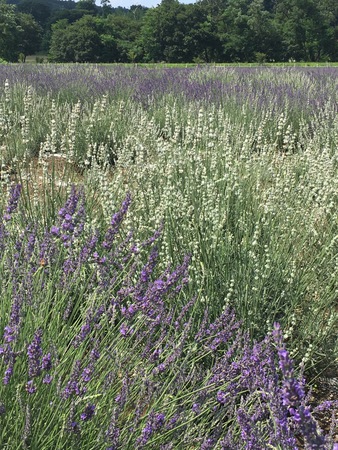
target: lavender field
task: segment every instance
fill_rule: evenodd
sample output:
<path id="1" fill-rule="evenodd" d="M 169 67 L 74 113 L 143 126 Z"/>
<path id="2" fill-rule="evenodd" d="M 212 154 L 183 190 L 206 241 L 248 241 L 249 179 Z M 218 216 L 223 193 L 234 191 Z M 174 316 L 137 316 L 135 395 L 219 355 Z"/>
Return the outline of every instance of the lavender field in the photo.
<path id="1" fill-rule="evenodd" d="M 338 68 L 238 68 L 206 67 L 163 69 L 86 65 L 34 65 L 0 65 L 0 176 L 1 180 L 0 263 L 0 378 L 0 449 L 154 450 L 337 449 L 338 307 Z"/>

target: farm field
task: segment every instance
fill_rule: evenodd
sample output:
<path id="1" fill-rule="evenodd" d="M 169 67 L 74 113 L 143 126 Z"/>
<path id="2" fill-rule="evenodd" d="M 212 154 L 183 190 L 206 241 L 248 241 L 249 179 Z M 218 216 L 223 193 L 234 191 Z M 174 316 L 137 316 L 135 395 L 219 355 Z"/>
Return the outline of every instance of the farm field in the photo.
<path id="1" fill-rule="evenodd" d="M 9 64 L 0 66 L 0 176 L 1 180 L 0 263 L 0 377 L 0 447 L 6 449 L 160 449 L 337 449 L 338 308 L 338 67 L 219 67 L 151 68 L 126 66 Z"/>

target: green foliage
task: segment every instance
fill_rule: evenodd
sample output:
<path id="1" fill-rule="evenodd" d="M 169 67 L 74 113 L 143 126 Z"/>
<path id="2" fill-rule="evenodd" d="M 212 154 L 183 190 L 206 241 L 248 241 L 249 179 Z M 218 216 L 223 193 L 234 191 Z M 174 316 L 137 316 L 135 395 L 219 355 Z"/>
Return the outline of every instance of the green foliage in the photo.
<path id="1" fill-rule="evenodd" d="M 17 5 L 17 10 L 22 13 L 29 14 L 33 16 L 36 22 L 40 24 L 40 26 L 45 27 L 50 16 L 52 11 L 51 7 L 44 1 L 40 0 L 23 0 Z"/>
<path id="2" fill-rule="evenodd" d="M 17 62 L 20 53 L 24 55 L 23 60 L 24 61 L 26 55 L 34 52 L 38 50 L 41 38 L 42 29 L 41 28 L 32 15 L 24 13 L 17 13 L 15 7 L 1 2 L 0 5 L 0 57 L 1 57 L 11 62 Z"/>
<path id="3" fill-rule="evenodd" d="M 130 53 L 134 50 L 136 41 L 139 35 L 141 24 L 138 20 L 124 16 L 120 16 L 111 14 L 107 18 L 104 25 L 106 39 L 109 37 L 114 43 L 114 52 L 107 53 L 107 57 L 103 58 L 106 61 L 130 62 L 130 60 L 134 60 L 136 57 L 130 59 Z"/>
<path id="4" fill-rule="evenodd" d="M 192 5 L 184 5 L 176 1 L 167 0 L 162 2 L 160 6 L 149 11 L 145 16 L 140 35 L 140 41 L 144 51 L 144 57 L 146 61 L 159 62 L 159 61 L 176 62 L 191 62 L 198 58 L 208 62 L 213 59 L 217 50 L 218 40 L 213 31 L 213 23 L 211 18 L 207 16 L 206 12 L 198 6 Z"/>
<path id="5" fill-rule="evenodd" d="M 291 59 L 309 61 L 320 61 L 326 55 L 328 51 L 333 52 L 337 49 L 337 43 L 330 27 L 330 19 L 326 14 L 325 9 L 321 8 L 320 3 L 313 0 L 306 1 L 300 0 L 284 0 L 279 2 L 276 8 L 276 22 L 280 28 L 287 59 Z"/>
<path id="6" fill-rule="evenodd" d="M 95 14 L 96 13 L 96 9 L 95 0 L 79 0 L 76 5 L 76 8 L 81 10 L 85 10 L 88 12 L 86 13 L 91 13 Z"/>
<path id="7" fill-rule="evenodd" d="M 208 62 L 254 62 L 259 53 L 266 55 L 266 61 L 334 61 L 338 59 L 338 8 L 335 0 L 200 0 L 191 4 L 183 4 L 176 0 L 164 0 L 156 7 L 150 9 L 137 4 L 129 8 L 111 6 L 108 0 L 102 0 L 99 7 L 93 0 L 68 1 L 54 0 L 9 0 L 18 7 L 2 2 L 3 15 L 8 15 L 5 22 L 6 45 L 1 46 L 4 58 L 15 62 L 20 52 L 24 53 L 42 51 L 49 54 L 52 61 L 81 62 L 163 62 L 175 63 Z M 29 51 L 19 47 L 21 21 L 19 13 L 30 14 L 43 30 L 38 31 L 35 25 L 26 26 L 26 36 L 33 33 L 35 37 L 25 38 L 26 46 L 30 43 Z M 64 38 L 54 25 L 61 20 L 67 20 L 69 24 L 81 23 L 68 29 Z M 85 28 L 81 21 L 85 15 L 103 21 L 98 30 L 97 21 L 87 21 Z M 58 38 L 64 50 L 58 52 L 56 42 Z M 65 40 L 71 48 L 68 52 L 65 48 Z M 74 33 L 80 33 L 76 39 Z M 81 44 L 86 48 L 81 51 Z"/>
<path id="8" fill-rule="evenodd" d="M 66 20 L 62 20 L 56 23 L 53 27 L 53 32 L 51 40 L 50 55 L 50 60 L 60 62 L 81 62 L 100 61 L 100 53 L 102 48 L 100 36 L 96 28 L 97 22 L 90 16 L 84 16 L 73 24 L 69 24 Z"/>
<path id="9" fill-rule="evenodd" d="M 19 13 L 17 16 L 17 22 L 21 30 L 19 49 L 22 54 L 26 56 L 30 54 L 33 54 L 39 50 L 41 41 L 42 33 L 42 29 L 40 25 L 35 21 L 32 15 L 23 13 Z"/>
<path id="10" fill-rule="evenodd" d="M 49 55 L 51 61 L 62 62 L 129 62 L 140 28 L 140 23 L 135 19 L 122 16 L 109 15 L 105 18 L 85 15 L 80 19 L 70 24 L 65 18 L 52 26 L 51 44 Z M 132 59 L 136 59 L 135 55 Z"/>
<path id="11" fill-rule="evenodd" d="M 0 57 L 10 62 L 17 61 L 19 53 L 18 44 L 19 46 L 20 33 L 20 29 L 17 23 L 15 13 L 15 9 L 13 5 L 8 5 L 2 1 L 0 4 Z"/>

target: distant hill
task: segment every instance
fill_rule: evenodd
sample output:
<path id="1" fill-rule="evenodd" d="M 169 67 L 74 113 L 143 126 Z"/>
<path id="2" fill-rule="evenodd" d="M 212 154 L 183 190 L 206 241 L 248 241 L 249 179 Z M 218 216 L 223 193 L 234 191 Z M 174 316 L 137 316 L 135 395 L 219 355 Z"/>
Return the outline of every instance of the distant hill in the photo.
<path id="1" fill-rule="evenodd" d="M 74 9 L 76 6 L 76 2 L 72 0 L 7 0 L 8 5 L 9 4 L 17 5 L 26 4 L 30 4 L 28 3 L 34 4 L 41 3 L 52 10 L 52 11 L 60 9 Z"/>

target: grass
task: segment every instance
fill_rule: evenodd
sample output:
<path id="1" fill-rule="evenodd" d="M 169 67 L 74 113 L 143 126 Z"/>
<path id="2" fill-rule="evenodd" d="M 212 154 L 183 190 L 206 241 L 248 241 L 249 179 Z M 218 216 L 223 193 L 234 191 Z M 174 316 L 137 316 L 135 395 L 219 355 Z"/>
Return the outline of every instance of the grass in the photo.
<path id="1" fill-rule="evenodd" d="M 206 66 L 213 67 L 211 66 L 224 67 L 258 67 L 262 66 L 269 67 L 338 67 L 338 62 L 332 61 L 309 62 L 297 61 L 289 62 L 291 61 L 279 62 L 271 61 L 273 62 L 266 62 L 262 63 L 258 62 L 249 62 L 227 63 L 212 62 L 208 63 L 207 62 L 195 63 L 168 63 L 164 62 L 148 63 L 134 63 L 137 67 L 156 68 L 182 68 L 202 66 Z M 42 58 L 44 63 L 48 61 L 48 54 L 40 53 L 32 55 L 28 55 L 25 62 L 29 64 L 37 63 L 37 59 Z M 131 63 L 107 63 L 101 65 L 116 66 L 123 66 L 127 67 L 131 65 Z M 72 63 L 68 64 L 72 66 Z"/>

